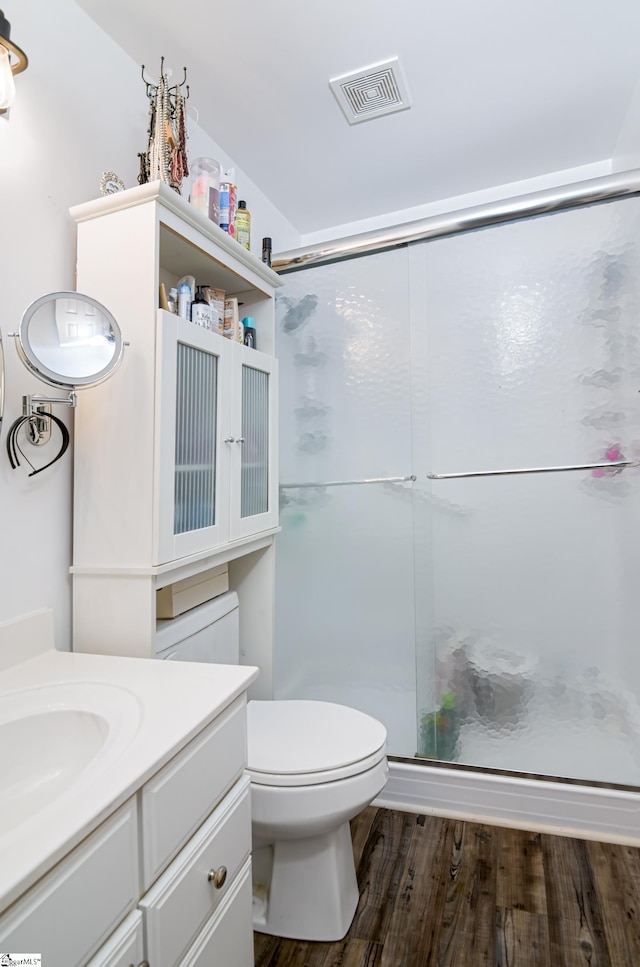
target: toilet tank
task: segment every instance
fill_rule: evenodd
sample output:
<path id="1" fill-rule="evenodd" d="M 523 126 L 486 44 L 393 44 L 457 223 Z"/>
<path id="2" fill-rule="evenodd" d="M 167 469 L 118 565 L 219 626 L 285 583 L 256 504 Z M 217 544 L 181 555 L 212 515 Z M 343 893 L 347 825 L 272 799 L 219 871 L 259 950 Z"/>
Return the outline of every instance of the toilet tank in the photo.
<path id="1" fill-rule="evenodd" d="M 161 619 L 156 622 L 156 658 L 210 663 L 239 664 L 239 603 L 237 593 L 232 591 L 219 596 L 172 619 Z"/>

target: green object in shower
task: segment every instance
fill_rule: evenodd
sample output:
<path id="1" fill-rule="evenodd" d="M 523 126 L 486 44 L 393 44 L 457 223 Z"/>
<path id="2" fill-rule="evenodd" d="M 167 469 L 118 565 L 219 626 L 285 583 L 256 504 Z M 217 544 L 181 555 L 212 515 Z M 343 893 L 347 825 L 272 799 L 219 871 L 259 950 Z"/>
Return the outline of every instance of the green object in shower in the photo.
<path id="1" fill-rule="evenodd" d="M 455 761 L 459 734 L 459 722 L 455 704 L 455 692 L 449 691 L 442 695 L 439 709 L 425 714 L 420 720 L 418 756 L 446 761 Z"/>

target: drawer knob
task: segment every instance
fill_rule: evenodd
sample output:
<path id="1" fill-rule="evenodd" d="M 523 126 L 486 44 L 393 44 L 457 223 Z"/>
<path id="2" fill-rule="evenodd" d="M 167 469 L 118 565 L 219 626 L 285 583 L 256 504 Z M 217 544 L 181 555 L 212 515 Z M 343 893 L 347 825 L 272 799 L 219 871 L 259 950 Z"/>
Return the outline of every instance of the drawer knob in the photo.
<path id="1" fill-rule="evenodd" d="M 227 875 L 227 869 L 224 865 L 215 870 L 210 870 L 208 874 L 208 881 L 213 883 L 216 889 L 220 889 L 225 883 Z"/>

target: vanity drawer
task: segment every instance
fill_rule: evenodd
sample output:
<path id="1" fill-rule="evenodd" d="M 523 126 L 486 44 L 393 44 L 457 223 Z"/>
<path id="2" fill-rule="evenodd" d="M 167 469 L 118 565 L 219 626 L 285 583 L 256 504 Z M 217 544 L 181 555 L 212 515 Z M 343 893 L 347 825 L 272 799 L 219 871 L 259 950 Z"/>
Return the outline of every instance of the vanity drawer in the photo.
<path id="1" fill-rule="evenodd" d="M 134 910 L 139 894 L 137 824 L 135 798 L 126 803 L 59 863 L 0 918 L 0 947 L 6 950 L 39 952 L 46 967 L 74 967 L 86 963 L 129 911 Z"/>
<path id="2" fill-rule="evenodd" d="M 154 967 L 171 967 L 182 962 L 182 957 L 212 915 L 221 905 L 233 886 L 235 878 L 250 854 L 251 842 L 251 829 L 249 779 L 243 777 L 142 900 L 139 905 L 144 914 L 147 958 Z M 209 873 L 226 866 L 226 879 L 218 889 L 209 879 Z"/>
<path id="3" fill-rule="evenodd" d="M 237 699 L 198 737 L 179 753 L 143 787 L 141 797 L 143 854 L 143 891 L 150 886 L 242 773 L 246 760 L 246 695 Z"/>
<path id="4" fill-rule="evenodd" d="M 248 859 L 246 863 L 221 906 L 207 924 L 195 943 L 181 962 L 181 967 L 209 967 L 213 964 L 227 965 L 235 967 L 253 967 L 254 961 L 252 918 L 252 894 L 251 863 Z"/>
<path id="5" fill-rule="evenodd" d="M 113 933 L 87 965 L 87 967 L 138 967 L 144 959 L 143 932 L 142 915 L 140 911 L 136 910 L 129 915 L 117 930 Z"/>

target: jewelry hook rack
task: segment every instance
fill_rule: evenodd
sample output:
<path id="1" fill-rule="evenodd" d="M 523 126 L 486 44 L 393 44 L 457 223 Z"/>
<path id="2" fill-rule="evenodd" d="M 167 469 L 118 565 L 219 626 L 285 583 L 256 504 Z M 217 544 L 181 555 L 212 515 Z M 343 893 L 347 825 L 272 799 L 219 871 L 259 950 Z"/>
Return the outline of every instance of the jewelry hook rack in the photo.
<path id="1" fill-rule="evenodd" d="M 146 91 L 146 95 L 149 100 L 153 100 L 157 96 L 158 90 L 163 79 L 166 83 L 169 78 L 165 75 L 164 66 L 165 57 L 161 55 L 160 70 L 160 81 L 156 82 L 145 77 L 145 64 L 141 65 L 141 75 Z M 181 88 L 186 87 L 186 93 L 181 95 L 184 100 L 189 100 L 190 89 L 187 83 L 187 66 L 183 68 L 183 80 L 179 83 L 167 87 L 168 94 L 172 100 L 172 109 L 175 110 L 175 98 Z"/>
<path id="2" fill-rule="evenodd" d="M 182 181 L 189 173 L 186 151 L 186 103 L 191 92 L 187 83 L 187 67 L 183 67 L 183 80 L 170 86 L 169 77 L 165 71 L 165 59 L 162 55 L 160 62 L 160 74 L 157 82 L 145 77 L 145 64 L 141 68 L 141 76 L 150 105 L 149 114 L 147 151 L 137 153 L 141 164 L 137 182 L 142 185 L 155 180 L 163 181 L 176 191 L 180 193 Z"/>

